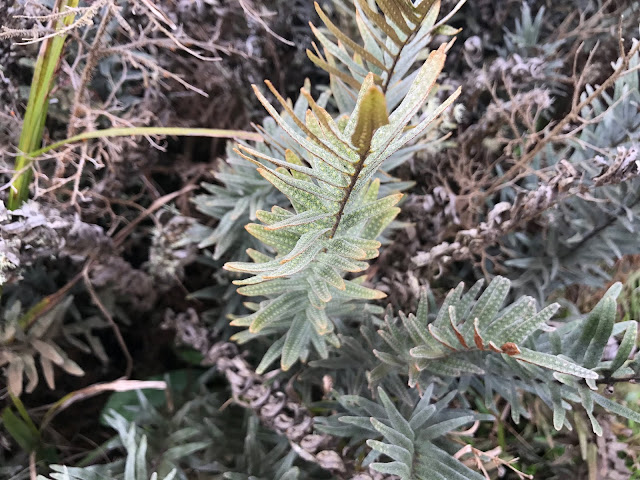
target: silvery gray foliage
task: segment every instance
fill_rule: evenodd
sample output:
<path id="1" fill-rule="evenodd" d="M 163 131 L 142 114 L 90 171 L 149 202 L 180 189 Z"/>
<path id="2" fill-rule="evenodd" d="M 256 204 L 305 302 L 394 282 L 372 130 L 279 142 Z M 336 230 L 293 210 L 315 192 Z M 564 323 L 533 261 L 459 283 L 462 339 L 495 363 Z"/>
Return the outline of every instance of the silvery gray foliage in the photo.
<path id="1" fill-rule="evenodd" d="M 376 402 L 364 397 L 348 395 L 337 395 L 336 408 L 340 413 L 317 419 L 316 427 L 319 431 L 341 437 L 346 437 L 351 445 L 366 443 L 370 450 L 361 447 L 357 458 L 362 458 L 360 467 L 384 474 L 386 479 L 395 478 L 406 480 L 446 480 L 450 479 L 481 480 L 486 478 L 467 467 L 453 456 L 461 447 L 446 435 L 479 420 L 487 420 L 490 416 L 480 415 L 470 410 L 459 408 L 450 408 L 450 403 L 455 397 L 455 390 L 433 402 L 434 383 L 426 385 L 421 398 L 409 405 L 397 405 L 382 388 L 378 388 Z"/>
<path id="2" fill-rule="evenodd" d="M 497 47 L 498 56 L 490 61 L 486 60 L 483 50 L 484 46 L 482 40 L 476 36 L 471 37 L 465 42 L 463 54 L 466 61 L 473 70 L 466 78 L 462 94 L 472 98 L 482 94 L 492 85 L 502 94 L 509 90 L 509 101 L 497 102 L 504 104 L 497 106 L 509 113 L 516 110 L 509 110 L 503 107 L 510 107 L 510 102 L 520 106 L 523 111 L 533 107 L 543 112 L 552 106 L 553 100 L 551 94 L 561 94 L 564 89 L 560 76 L 560 70 L 563 66 L 563 61 L 558 58 L 558 49 L 562 47 L 564 41 L 549 42 L 544 34 L 545 16 L 545 8 L 541 7 L 534 17 L 528 2 L 523 2 L 520 18 L 515 18 L 515 28 L 513 32 L 506 29 L 503 37 L 504 47 Z M 481 122 L 493 121 L 489 116 Z M 495 108 L 494 103 L 490 103 L 489 108 Z"/>
<path id="3" fill-rule="evenodd" d="M 112 409 L 103 415 L 103 420 L 107 426 L 116 431 L 116 435 L 102 445 L 101 450 L 107 455 L 123 449 L 127 456 L 109 462 L 82 468 L 52 465 L 51 480 L 108 480 L 187 479 L 197 475 L 218 480 L 312 480 L 318 478 L 311 469 L 300 469 L 303 464 L 285 439 L 265 430 L 253 414 L 236 411 L 231 415 L 222 408 L 225 392 L 213 392 L 205 384 L 212 378 L 209 372 L 196 379 L 195 385 L 187 386 L 187 392 L 175 386 L 171 388 L 172 400 L 177 403 L 172 410 L 157 406 L 142 392 L 138 392 L 135 400 L 128 399 L 121 414 Z M 189 375 L 184 370 L 171 377 L 177 382 L 181 375 Z M 117 400 L 119 393 L 112 397 Z"/>
<path id="4" fill-rule="evenodd" d="M 286 206 L 288 202 L 285 197 L 276 190 L 259 174 L 254 166 L 234 151 L 234 146 L 231 142 L 227 146 L 227 158 L 219 164 L 219 170 L 213 175 L 221 185 L 206 183 L 202 185 L 207 193 L 195 196 L 193 201 L 198 211 L 217 220 L 217 225 L 212 228 L 205 225 L 197 225 L 192 228 L 190 235 L 200 248 L 207 248 L 215 245 L 212 255 L 214 260 L 220 260 L 225 254 L 242 255 L 248 247 L 259 248 L 258 243 L 243 229 L 246 224 L 256 219 L 256 211 L 274 204 Z M 254 146 L 268 155 L 273 155 L 271 147 L 262 143 Z M 271 130 L 275 125 L 271 122 L 265 121 L 265 131 Z M 277 146 L 273 149 L 277 152 Z"/>
<path id="5" fill-rule="evenodd" d="M 528 1 L 524 1 L 522 5 L 520 18 L 515 18 L 515 24 L 514 31 L 505 28 L 504 43 L 504 49 L 498 48 L 501 57 L 505 57 L 511 54 L 527 55 L 541 50 L 546 57 L 556 53 L 557 49 L 562 45 L 561 41 L 549 43 L 543 41 L 544 30 L 545 26 L 545 7 L 542 5 L 534 15 Z"/>
<path id="6" fill-rule="evenodd" d="M 540 301 L 559 288 L 577 283 L 600 288 L 610 277 L 603 267 L 610 266 L 624 255 L 640 253 L 640 248 L 636 239 L 640 226 L 640 180 L 622 176 L 618 184 L 588 189 L 588 194 L 574 196 L 560 203 L 556 209 L 549 210 L 543 217 L 545 228 L 538 233 L 510 235 L 506 238 L 504 251 L 510 256 L 505 264 L 509 270 L 507 275 L 514 280 L 514 286 L 519 293 L 535 293 Z M 582 117 L 586 119 L 600 118 L 598 122 L 589 122 L 575 140 L 569 139 L 565 148 L 557 153 L 556 159 L 565 158 L 595 186 L 602 171 L 612 170 L 611 166 L 625 166 L 626 170 L 638 170 L 638 152 L 640 148 L 640 73 L 632 71 L 639 65 L 640 57 L 636 53 L 629 66 L 632 73 L 617 78 L 612 94 L 606 94 L 583 112 Z M 595 87 L 587 86 L 581 98 L 593 92 Z"/>
<path id="7" fill-rule="evenodd" d="M 481 479 L 485 477 L 461 463 L 454 455 L 462 448 L 451 440 L 448 434 L 476 421 L 496 421 L 491 415 L 479 415 L 472 400 L 483 401 L 487 411 L 497 412 L 496 398 L 503 398 L 509 403 L 512 420 L 517 423 L 531 414 L 526 404 L 532 396 L 538 397 L 552 412 L 554 428 L 574 429 L 573 417 L 567 414 L 581 408 L 590 420 L 593 431 L 599 436 L 604 433 L 594 408 L 599 406 L 610 412 L 636 421 L 640 420 L 639 414 L 598 392 L 597 384 L 617 382 L 635 377 L 640 369 L 640 355 L 636 352 L 637 321 L 616 322 L 616 299 L 621 289 L 620 284 L 614 285 L 588 315 L 574 319 L 552 320 L 560 305 L 555 304 L 538 311 L 533 297 L 523 297 L 511 303 L 506 303 L 511 282 L 498 276 L 481 294 L 482 282 L 477 282 L 466 294 L 462 284 L 448 294 L 444 302 L 432 311 L 435 301 L 425 293 L 415 314 L 388 315 L 378 331 L 382 343 L 365 336 L 380 364 L 368 373 L 369 386 L 351 387 L 363 392 L 390 376 L 400 374 L 408 381 L 409 387 L 420 385 L 420 396 L 417 400 L 415 390 L 391 396 L 379 386 L 374 401 L 362 395 L 345 392 L 344 387 L 336 386 L 334 410 L 338 412 L 326 417 L 316 417 L 316 428 L 321 432 L 345 438 L 350 448 L 356 448 L 359 469 L 367 468 L 403 479 Z M 321 360 L 315 364 L 336 368 L 338 363 L 348 364 L 349 356 L 340 351 L 333 364 Z M 617 346 L 612 352 L 608 347 L 613 341 Z"/>
<path id="8" fill-rule="evenodd" d="M 401 403 L 405 405 L 413 405 L 415 400 L 407 387 L 407 383 L 402 371 L 380 365 L 380 361 L 375 354 L 375 350 L 384 350 L 386 344 L 377 332 L 383 323 L 382 318 L 393 315 L 390 304 L 385 312 L 381 309 L 369 312 L 362 319 L 358 328 L 343 328 L 343 332 L 339 336 L 341 346 L 328 359 L 318 359 L 309 362 L 310 369 L 301 372 L 300 379 L 311 381 L 320 377 L 326 377 L 331 379 L 331 385 L 335 390 L 348 395 L 359 395 L 367 391 L 375 391 L 376 387 L 380 386 Z"/>
<path id="9" fill-rule="evenodd" d="M 554 303 L 538 311 L 535 298 L 524 296 L 511 303 L 507 303 L 511 282 L 504 277 L 496 277 L 478 298 L 483 282 L 478 282 L 463 295 L 463 283 L 450 292 L 436 312 L 430 315 L 427 297 L 422 299 L 415 315 L 400 313 L 398 318 L 387 317 L 384 325 L 378 332 L 387 345 L 373 352 L 382 363 L 368 374 L 370 381 L 379 382 L 390 372 L 404 372 L 411 387 L 437 378 L 449 384 L 449 391 L 463 394 L 477 391 L 490 411 L 498 411 L 494 402 L 495 393 L 509 402 L 513 421 L 517 423 L 530 415 L 524 405 L 528 395 L 538 396 L 553 413 L 554 428 L 573 428 L 566 413 L 581 405 L 591 421 L 593 431 L 601 436 L 602 428 L 594 416 L 594 406 L 599 405 L 609 411 L 635 421 L 640 420 L 640 414 L 598 393 L 597 385 L 635 378 L 640 367 L 640 357 L 636 351 L 637 321 L 616 322 L 616 299 L 623 287 L 619 284 L 613 285 L 589 314 L 570 321 L 552 320 L 560 305 Z M 612 341 L 618 346 L 613 354 L 606 349 Z"/>
<path id="10" fill-rule="evenodd" d="M 474 228 L 457 232 L 454 242 L 445 242 L 433 247 L 429 251 L 419 252 L 412 260 L 417 266 L 436 265 L 441 268 L 453 261 L 461 261 L 470 259 L 496 244 L 505 235 L 523 230 L 529 223 L 562 202 L 575 196 L 580 196 L 596 188 L 600 189 L 607 186 L 616 185 L 636 179 L 640 176 L 640 163 L 636 160 L 637 154 L 635 149 L 628 150 L 619 146 L 617 156 L 609 162 L 604 162 L 602 157 L 597 157 L 589 162 L 593 166 L 601 169 L 597 175 L 592 177 L 587 176 L 584 168 L 580 171 L 567 161 L 556 163 L 554 175 L 535 189 L 519 193 L 512 202 L 504 201 L 496 204 L 488 213 L 486 221 L 481 222 Z"/>
<path id="11" fill-rule="evenodd" d="M 12 301 L 8 307 L 2 309 L 2 316 L 0 320 L 0 362 L 9 392 L 17 397 L 24 391 L 32 393 L 39 383 L 40 377 L 38 371 L 43 375 L 49 388 L 55 388 L 54 372 L 54 364 L 69 374 L 81 377 L 85 373 L 57 344 L 56 340 L 57 332 L 62 328 L 63 322 L 72 300 L 72 296 L 67 299 L 29 325 L 25 326 L 22 320 L 29 311 L 23 310 L 19 301 Z M 82 327 L 76 334 L 86 333 L 89 338 L 96 340 L 100 353 L 104 352 L 98 339 L 93 336 L 91 325 L 76 325 Z M 79 338 L 73 338 L 78 343 L 89 349 Z M 94 322 L 93 328 L 104 326 Z M 73 337 L 72 332 L 67 332 L 68 337 Z M 35 367 L 37 359 L 40 368 Z"/>
<path id="12" fill-rule="evenodd" d="M 116 417 L 108 419 L 109 426 L 118 430 L 119 435 L 112 444 L 123 447 L 126 452 L 126 457 L 109 463 L 92 465 L 87 467 L 69 467 L 62 465 L 49 465 L 52 472 L 49 477 L 38 475 L 38 480 L 100 480 L 104 479 L 123 480 L 175 480 L 177 472 L 175 469 L 160 477 L 156 471 L 149 476 L 147 459 L 148 441 L 148 436 L 137 432 L 135 425 L 128 425 L 124 417 Z"/>

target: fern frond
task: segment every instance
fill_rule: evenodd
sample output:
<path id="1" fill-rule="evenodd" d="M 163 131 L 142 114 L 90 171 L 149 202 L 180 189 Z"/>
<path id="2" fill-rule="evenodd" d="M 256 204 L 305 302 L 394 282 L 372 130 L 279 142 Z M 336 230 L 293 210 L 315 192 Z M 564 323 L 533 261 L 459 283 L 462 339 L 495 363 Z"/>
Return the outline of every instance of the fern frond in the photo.
<path id="1" fill-rule="evenodd" d="M 399 193 L 378 199 L 380 182 L 373 179 L 383 162 L 423 132 L 431 122 L 456 99 L 458 91 L 409 131 L 405 128 L 425 102 L 444 64 L 445 45 L 432 53 L 416 76 L 404 100 L 389 115 L 383 92 L 375 83 L 373 74 L 367 75 L 360 90 L 357 103 L 351 115 L 338 122 L 303 89 L 302 94 L 310 104 L 304 122 L 268 81 L 267 85 L 279 101 L 287 117 L 282 116 L 255 86 L 257 97 L 297 148 L 285 151 L 284 158 L 271 156 L 245 145 L 239 145 L 237 153 L 258 166 L 258 172 L 289 199 L 294 208 L 293 212 L 278 207 L 255 213 L 262 224 L 250 224 L 245 228 L 255 237 L 275 250 L 276 255 L 255 255 L 254 262 L 230 262 L 223 267 L 228 271 L 252 274 L 249 278 L 233 282 L 243 287 L 239 293 L 266 296 L 270 299 L 262 302 L 251 315 L 235 319 L 231 325 L 249 328 L 249 334 L 242 332 L 235 339 L 245 341 L 253 336 L 285 331 L 285 335 L 273 344 L 266 357 L 272 361 L 282 354 L 281 367 L 286 371 L 300 358 L 306 358 L 311 343 L 322 357 L 327 355 L 327 341 L 334 346 L 338 344 L 328 312 L 334 309 L 343 310 L 350 300 L 379 300 L 384 294 L 362 286 L 359 281 L 342 279 L 346 272 L 359 273 L 367 268 L 367 260 L 377 257 L 380 244 L 376 239 L 398 213 Z M 266 368 L 264 362 L 257 370 Z"/>
<path id="2" fill-rule="evenodd" d="M 318 29 L 311 23 L 312 30 L 320 45 L 314 45 L 314 52 L 307 50 L 308 58 L 331 75 L 331 88 L 341 111 L 349 112 L 353 106 L 358 92 L 369 71 L 373 73 L 374 82 L 385 94 L 390 108 L 394 108 L 405 96 L 415 74 L 414 65 L 422 59 L 434 34 L 443 21 L 436 23 L 440 10 L 440 0 L 422 0 L 416 4 L 409 0 L 377 0 L 370 2 L 363 0 L 354 0 L 355 17 L 359 38 L 353 39 L 337 27 L 316 2 L 316 11 L 327 29 Z M 456 30 L 442 27 L 439 32 L 455 35 Z M 464 2 L 460 2 L 453 11 L 459 9 Z"/>
<path id="3" fill-rule="evenodd" d="M 520 391 L 538 396 L 553 410 L 556 428 L 570 427 L 565 415 L 573 403 L 581 403 L 592 420 L 595 432 L 600 431 L 593 415 L 594 403 L 628 418 L 640 419 L 639 414 L 612 401 L 607 401 L 595 391 L 598 383 L 605 383 L 617 378 L 633 378 L 638 359 L 630 359 L 637 332 L 637 322 L 628 321 L 615 324 L 616 308 L 615 299 L 620 291 L 620 285 L 614 285 L 587 317 L 554 328 L 549 323 L 560 306 L 554 303 L 539 311 L 533 298 L 524 296 L 503 308 L 511 284 L 506 278 L 496 277 L 476 301 L 482 283 L 478 282 L 463 296 L 463 283 L 450 292 L 435 316 L 429 316 L 426 298 L 421 300 L 417 315 L 400 315 L 399 319 L 388 318 L 379 333 L 387 347 L 373 352 L 387 368 L 396 371 L 401 368 L 409 378 L 409 385 L 414 386 L 431 376 L 462 378 L 483 394 L 489 409 L 494 405 L 492 397 L 496 392 L 510 402 L 514 421 L 529 414 L 521 405 Z M 605 358 L 605 348 L 612 338 L 620 337 L 618 351 L 614 359 Z M 379 372 L 370 373 L 379 379 Z"/>
<path id="4" fill-rule="evenodd" d="M 310 140 L 324 139 L 318 146 L 332 158 L 334 149 L 341 152 L 341 131 L 355 107 L 363 81 L 371 73 L 375 84 L 385 94 L 387 109 L 394 110 L 406 96 L 418 73 L 415 66 L 429 55 L 428 45 L 432 39 L 440 6 L 440 1 L 426 0 L 417 7 L 410 6 L 408 0 L 399 1 L 401 11 L 419 24 L 409 23 L 415 31 L 410 35 L 391 33 L 394 37 L 401 36 L 405 42 L 402 49 L 387 41 L 387 33 L 395 31 L 393 21 L 387 25 L 384 12 L 376 13 L 363 2 L 357 0 L 354 19 L 363 35 L 362 42 L 351 40 L 332 24 L 319 6 L 317 8 L 322 18 L 328 20 L 329 35 L 337 34 L 338 45 L 319 29 L 312 27 L 320 42 L 327 49 L 331 73 L 331 89 L 325 91 L 317 103 L 309 94 L 310 86 L 308 82 L 293 106 L 270 88 L 284 108 L 281 117 L 285 126 L 269 118 L 258 128 L 266 143 L 243 146 L 261 153 L 228 151 L 228 165 L 222 165 L 215 177 L 222 185 L 202 185 L 209 193 L 197 196 L 194 200 L 198 210 L 219 220 L 218 224 L 214 229 L 199 225 L 189 233 L 202 249 L 214 245 L 213 259 L 219 259 L 233 247 L 239 253 L 248 247 L 259 248 L 245 234 L 243 227 L 249 221 L 256 221 L 256 211 L 267 205 L 287 206 L 285 199 L 263 178 L 243 161 L 243 154 L 265 163 L 270 158 L 284 159 L 289 163 L 296 162 L 295 158 L 303 158 L 306 151 L 302 144 L 288 135 L 287 130 L 292 131 L 303 137 L 311 132 Z M 449 127 L 436 117 L 442 110 L 436 98 L 431 98 L 420 117 L 433 119 L 421 136 L 414 137 L 412 143 L 400 149 L 385 159 L 381 173 L 375 176 L 381 180 L 381 194 L 403 191 L 414 182 L 401 182 L 388 173 L 413 157 L 420 150 L 442 148 L 446 143 L 436 142 Z M 331 98 L 343 115 L 334 120 L 322 111 Z M 337 60 L 343 60 L 357 71 L 357 81 Z M 375 15 L 376 21 L 385 25 L 382 30 L 364 14 L 364 8 Z M 303 179 L 305 174 L 299 171 L 306 164 L 302 164 L 291 172 L 294 178 Z M 331 166 L 342 170 L 338 160 L 324 159 Z M 318 137 L 317 129 L 329 131 L 329 138 Z M 311 125 L 307 125 L 306 111 L 309 106 L 312 111 Z M 337 142 L 331 149 L 327 148 L 326 142 Z M 393 0 L 390 4 L 393 11 L 398 11 L 392 5 L 400 0 Z M 374 40 L 370 31 L 374 31 L 378 40 Z M 350 60 L 350 53 L 355 55 L 355 60 Z M 330 52 L 337 54 L 335 60 Z"/>

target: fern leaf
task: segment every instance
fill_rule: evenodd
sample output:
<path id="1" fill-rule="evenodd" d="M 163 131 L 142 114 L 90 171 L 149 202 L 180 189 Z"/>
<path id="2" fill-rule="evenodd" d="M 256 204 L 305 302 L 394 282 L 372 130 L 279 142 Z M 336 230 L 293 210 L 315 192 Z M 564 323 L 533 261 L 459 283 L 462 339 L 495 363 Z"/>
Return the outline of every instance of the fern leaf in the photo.
<path id="1" fill-rule="evenodd" d="M 325 310 L 338 311 L 350 302 L 381 299 L 385 294 L 342 278 L 342 272 L 358 272 L 368 268 L 366 261 L 377 257 L 380 244 L 376 238 L 400 211 L 395 206 L 401 198 L 400 193 L 378 199 L 380 182 L 372 179 L 385 160 L 398 151 L 415 137 L 404 131 L 426 100 L 444 64 L 445 45 L 430 55 L 413 81 L 406 99 L 389 115 L 383 91 L 375 83 L 375 75 L 369 72 L 364 79 L 354 109 L 341 127 L 322 106 L 303 89 L 302 94 L 308 107 L 303 123 L 301 110 L 297 111 L 267 83 L 283 109 L 286 118 L 278 112 L 256 88 L 257 96 L 291 142 L 297 144 L 297 153 L 285 150 L 283 160 L 248 146 L 239 146 L 238 154 L 258 165 L 258 172 L 291 201 L 296 212 L 274 207 L 271 212 L 259 211 L 256 216 L 264 223 L 247 225 L 247 231 L 275 250 L 275 258 L 253 262 L 230 262 L 223 267 L 229 271 L 253 274 L 250 278 L 236 281 L 244 295 L 258 294 L 267 298 L 252 315 L 234 319 L 231 325 L 249 327 L 252 335 L 265 335 L 276 329 L 286 337 L 282 350 L 281 369 L 288 370 L 298 358 L 306 358 L 311 344 L 323 358 L 328 350 L 325 342 L 333 341 L 331 321 Z M 268 284 L 275 279 L 292 282 L 292 292 L 283 292 L 284 284 Z M 445 109 L 457 96 L 456 92 L 443 104 Z M 426 120 L 431 121 L 442 110 L 437 110 Z M 306 286 L 306 293 L 298 290 L 300 285 Z M 258 286 L 266 281 L 265 290 Z"/>
<path id="2" fill-rule="evenodd" d="M 316 46 L 316 53 L 308 52 L 309 59 L 332 75 L 332 86 L 338 82 L 352 89 L 358 90 L 363 81 L 365 71 L 369 70 L 375 74 L 376 83 L 388 97 L 399 99 L 403 96 L 394 90 L 402 90 L 406 83 L 402 81 L 411 76 L 411 71 L 435 33 L 436 21 L 440 8 L 440 0 L 425 0 L 416 5 L 408 0 L 377 0 L 370 2 L 363 0 L 354 0 L 356 24 L 360 38 L 351 38 L 332 22 L 319 5 L 315 3 L 316 10 L 328 33 L 336 39 L 333 40 L 320 29 L 311 24 L 312 30 L 324 51 L 324 56 Z M 341 92 L 340 96 L 348 96 L 353 94 L 348 91 Z M 332 89 L 336 91 L 345 89 L 336 85 Z M 389 107 L 395 106 L 396 102 L 390 102 Z M 439 32 L 448 31 L 440 28 Z M 450 29 L 451 33 L 457 30 Z"/>

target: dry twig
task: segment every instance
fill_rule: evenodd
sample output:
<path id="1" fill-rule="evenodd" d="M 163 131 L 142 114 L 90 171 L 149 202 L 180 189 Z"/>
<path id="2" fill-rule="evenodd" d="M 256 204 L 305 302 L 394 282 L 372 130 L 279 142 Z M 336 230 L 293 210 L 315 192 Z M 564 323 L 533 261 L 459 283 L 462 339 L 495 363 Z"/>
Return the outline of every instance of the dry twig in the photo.
<path id="1" fill-rule="evenodd" d="M 638 160 L 638 152 L 634 149 L 620 149 L 614 160 L 603 168 L 599 175 L 587 182 L 583 179 L 581 174 L 567 161 L 561 161 L 556 168 L 555 176 L 535 190 L 519 195 L 513 204 L 506 202 L 498 203 L 488 214 L 487 220 L 479 224 L 476 228 L 458 231 L 453 242 L 443 242 L 426 251 L 419 252 L 412 260 L 417 266 L 436 265 L 441 269 L 452 261 L 461 261 L 483 254 L 487 248 L 495 244 L 505 235 L 518 230 L 556 204 L 572 196 L 586 195 L 591 188 L 621 183 L 640 175 L 640 164 Z"/>

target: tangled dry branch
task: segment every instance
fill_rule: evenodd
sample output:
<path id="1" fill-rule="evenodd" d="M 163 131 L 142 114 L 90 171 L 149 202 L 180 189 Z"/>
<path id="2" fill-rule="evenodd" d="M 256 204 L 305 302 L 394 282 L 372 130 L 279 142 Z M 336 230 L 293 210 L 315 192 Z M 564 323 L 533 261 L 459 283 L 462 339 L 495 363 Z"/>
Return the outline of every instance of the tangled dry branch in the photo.
<path id="1" fill-rule="evenodd" d="M 480 223 L 476 228 L 458 231 L 453 242 L 443 242 L 426 251 L 421 251 L 413 258 L 413 262 L 420 267 L 429 265 L 438 267 L 441 271 L 449 262 L 469 259 L 482 254 L 488 247 L 495 245 L 505 234 L 522 229 L 524 225 L 538 217 L 559 202 L 572 196 L 586 195 L 590 189 L 610 185 L 615 185 L 640 175 L 640 165 L 637 148 L 626 149 L 620 146 L 616 158 L 610 163 L 605 163 L 601 173 L 587 182 L 575 167 L 565 160 L 561 161 L 556 167 L 554 176 L 547 182 L 535 190 L 520 194 L 512 204 L 508 202 L 500 202 L 489 212 L 487 221 Z M 603 163 L 601 157 L 596 157 L 592 163 Z"/>

